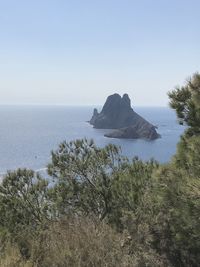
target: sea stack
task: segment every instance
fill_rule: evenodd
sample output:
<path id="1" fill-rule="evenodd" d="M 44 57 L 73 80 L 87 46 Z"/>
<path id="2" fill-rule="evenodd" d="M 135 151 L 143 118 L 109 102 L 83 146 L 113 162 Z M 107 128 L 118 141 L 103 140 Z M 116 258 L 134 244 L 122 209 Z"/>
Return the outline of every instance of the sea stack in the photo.
<path id="1" fill-rule="evenodd" d="M 94 109 L 93 115 L 90 121 L 91 126 L 92 124 L 94 128 L 101 129 L 114 129 L 111 133 L 105 135 L 106 137 L 115 138 L 137 139 L 139 138 L 151 140 L 157 139 L 161 136 L 156 132 L 156 127 L 143 118 L 138 114 L 131 108 L 131 102 L 128 94 L 124 94 L 122 98 L 119 94 L 113 94 L 108 97 L 100 113 L 98 113 L 97 109 Z"/>

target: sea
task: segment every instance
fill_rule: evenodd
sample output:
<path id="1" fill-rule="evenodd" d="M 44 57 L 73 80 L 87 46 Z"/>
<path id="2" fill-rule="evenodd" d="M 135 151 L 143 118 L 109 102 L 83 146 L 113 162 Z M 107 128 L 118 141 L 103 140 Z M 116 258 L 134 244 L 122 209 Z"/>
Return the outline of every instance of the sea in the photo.
<path id="1" fill-rule="evenodd" d="M 140 140 L 114 139 L 103 136 L 109 130 L 95 129 L 87 122 L 91 118 L 94 106 L 81 106 L 77 107 L 67 106 L 39 106 L 33 105 L 27 106 L 23 106 L 0 106 L 0 175 L 5 174 L 9 170 L 14 170 L 18 168 L 29 168 L 38 171 L 43 171 L 51 160 L 51 151 L 56 150 L 59 144 L 64 140 L 69 141 L 84 138 L 93 139 L 99 147 L 103 147 L 108 144 L 111 143 L 121 147 L 122 154 L 126 156 L 130 159 L 137 156 L 143 160 L 148 160 L 152 158 L 162 163 L 168 163 L 176 151 L 176 147 L 185 128 L 178 124 L 175 112 L 169 108 L 165 107 L 135 107 L 134 110 L 150 122 L 158 127 L 157 131 L 162 137 L 154 141 Z M 98 107 L 99 111 L 102 108 Z"/>

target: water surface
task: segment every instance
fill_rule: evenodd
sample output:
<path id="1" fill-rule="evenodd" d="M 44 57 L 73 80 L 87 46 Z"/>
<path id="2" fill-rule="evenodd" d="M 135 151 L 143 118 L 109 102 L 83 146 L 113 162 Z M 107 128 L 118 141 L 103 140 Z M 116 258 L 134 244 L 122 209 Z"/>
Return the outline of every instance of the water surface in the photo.
<path id="1" fill-rule="evenodd" d="M 72 140 L 80 138 L 93 138 L 97 145 L 102 147 L 111 142 L 117 145 L 121 146 L 123 154 L 131 158 L 136 155 L 145 160 L 152 158 L 152 157 L 161 162 L 168 162 L 176 150 L 176 146 L 179 139 L 184 130 L 182 126 L 178 125 L 174 111 L 167 108 L 152 108 L 145 107 L 135 108 L 135 111 L 158 127 L 158 131 L 163 137 L 154 141 L 136 140 L 112 139 L 104 137 L 105 130 L 98 130 L 93 128 L 87 122 L 90 118 L 93 112 L 93 107 L 77 107 L 55 106 L 0 106 L 0 147 L 1 151 L 0 158 L 0 173 L 15 169 L 19 167 L 26 167 L 36 170 L 44 168 L 50 159 L 50 151 L 57 148 L 58 144 L 64 140 Z"/>

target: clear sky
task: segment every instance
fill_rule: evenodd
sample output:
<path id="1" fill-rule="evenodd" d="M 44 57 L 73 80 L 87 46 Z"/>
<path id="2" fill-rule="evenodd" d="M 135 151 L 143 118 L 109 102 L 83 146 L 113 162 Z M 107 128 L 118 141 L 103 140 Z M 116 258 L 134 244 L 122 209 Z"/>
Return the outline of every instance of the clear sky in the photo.
<path id="1" fill-rule="evenodd" d="M 138 106 L 163 106 L 168 104 L 167 92 L 172 89 L 178 84 L 182 84 L 188 76 L 200 69 L 200 0 L 194 0 L 0 0 L 0 104 L 58 104 L 75 105 L 102 104 L 108 95 L 116 92 L 121 94 L 128 93 L 132 100 L 132 104 Z"/>

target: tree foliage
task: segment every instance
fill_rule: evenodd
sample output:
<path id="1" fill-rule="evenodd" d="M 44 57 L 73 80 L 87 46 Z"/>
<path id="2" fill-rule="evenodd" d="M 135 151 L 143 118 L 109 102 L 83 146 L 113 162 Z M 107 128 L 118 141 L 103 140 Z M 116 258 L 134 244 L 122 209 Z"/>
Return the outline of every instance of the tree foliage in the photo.
<path id="1" fill-rule="evenodd" d="M 67 143 L 61 143 L 58 150 L 52 153 L 52 162 L 48 166 L 48 173 L 55 179 L 55 186 L 52 192 L 57 202 L 60 212 L 64 214 L 71 212 L 82 212 L 87 215 L 89 214 L 93 214 L 97 216 L 102 220 L 111 213 L 112 207 L 112 185 L 114 177 L 119 171 L 124 169 L 127 164 L 127 160 L 120 155 L 118 147 L 110 144 L 103 148 L 98 148 L 92 140 L 88 141 L 85 139 Z"/>
<path id="2" fill-rule="evenodd" d="M 8 172 L 4 178 L 0 187 L 0 227 L 8 230 L 11 234 L 16 234 L 22 230 L 26 227 L 30 227 L 30 230 L 34 230 L 37 226 L 42 224 L 44 220 L 47 220 L 50 216 L 49 210 L 48 189 L 48 181 L 44 179 L 38 174 L 31 170 L 23 169 L 19 169 L 13 172 Z"/>
<path id="3" fill-rule="evenodd" d="M 185 124 L 189 126 L 189 128 L 187 132 L 189 136 L 194 135 L 200 134 L 200 75 L 199 73 L 195 73 L 192 77 L 188 79 L 185 86 L 175 88 L 175 89 L 168 93 L 170 100 L 170 105 L 174 110 L 175 108 L 180 124 Z"/>

